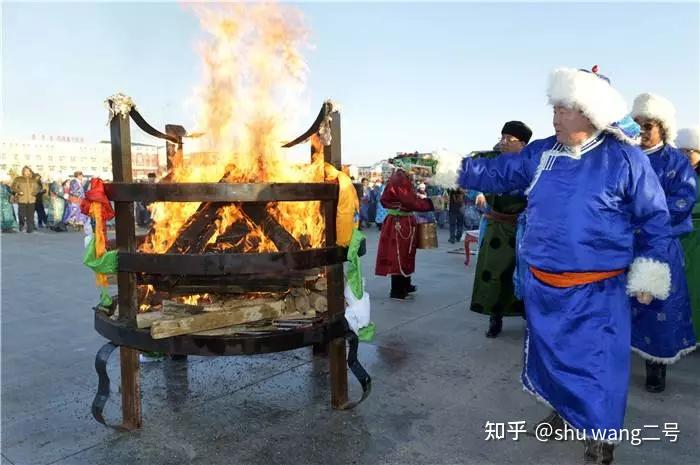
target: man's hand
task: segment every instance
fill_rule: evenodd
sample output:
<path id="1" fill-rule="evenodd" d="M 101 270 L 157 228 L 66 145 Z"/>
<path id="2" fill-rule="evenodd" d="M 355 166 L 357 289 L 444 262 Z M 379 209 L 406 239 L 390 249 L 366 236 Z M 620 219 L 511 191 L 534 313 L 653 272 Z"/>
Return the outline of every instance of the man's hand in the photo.
<path id="1" fill-rule="evenodd" d="M 484 195 L 480 193 L 475 199 L 475 205 L 479 208 L 483 209 L 487 207 L 487 203 L 486 199 Z"/>
<path id="2" fill-rule="evenodd" d="M 650 293 L 646 292 L 639 292 L 635 294 L 635 295 L 639 303 L 644 304 L 642 305 L 647 305 L 651 303 L 653 299 L 653 297 Z"/>

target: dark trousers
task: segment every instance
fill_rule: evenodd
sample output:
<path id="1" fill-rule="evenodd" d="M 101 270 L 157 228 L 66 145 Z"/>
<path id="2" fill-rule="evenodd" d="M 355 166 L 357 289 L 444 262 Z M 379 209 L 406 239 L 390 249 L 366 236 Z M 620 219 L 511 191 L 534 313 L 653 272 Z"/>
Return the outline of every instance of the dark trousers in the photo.
<path id="1" fill-rule="evenodd" d="M 450 239 L 456 241 L 460 240 L 462 236 L 463 232 L 464 220 L 464 216 L 462 212 L 456 211 L 458 212 L 449 212 Z"/>
<path id="2" fill-rule="evenodd" d="M 391 275 L 391 286 L 390 297 L 396 297 L 403 298 L 408 294 L 409 288 L 411 284 L 411 279 L 409 275 L 405 277 L 401 275 Z"/>
<path id="3" fill-rule="evenodd" d="M 26 204 L 24 203 L 18 203 L 19 223 L 19 229 L 21 230 L 26 223 L 26 232 L 33 232 L 35 228 L 34 221 L 35 203 Z"/>
<path id="4" fill-rule="evenodd" d="M 38 199 L 35 204 L 35 209 L 37 214 L 38 220 L 38 226 L 43 227 L 47 225 L 48 217 L 42 200 Z"/>

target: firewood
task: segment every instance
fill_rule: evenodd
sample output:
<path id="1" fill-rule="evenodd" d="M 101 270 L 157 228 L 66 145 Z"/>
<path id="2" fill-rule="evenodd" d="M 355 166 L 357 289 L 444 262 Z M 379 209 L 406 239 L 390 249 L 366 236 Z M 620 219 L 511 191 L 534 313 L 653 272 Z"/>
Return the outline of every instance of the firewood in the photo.
<path id="1" fill-rule="evenodd" d="M 142 329 L 146 328 L 150 328 L 153 322 L 166 317 L 163 312 L 157 311 L 153 311 L 151 312 L 137 313 L 137 328 Z"/>
<path id="2" fill-rule="evenodd" d="M 290 289 L 290 294 L 296 297 L 301 296 L 307 296 L 312 292 L 307 289 L 301 287 L 297 287 L 295 288 Z"/>
<path id="3" fill-rule="evenodd" d="M 275 331 L 276 329 L 275 325 L 270 324 L 256 325 L 245 324 L 241 325 L 235 325 L 222 328 L 196 332 L 191 334 L 201 336 L 229 336 L 239 334 L 255 334 Z"/>
<path id="4" fill-rule="evenodd" d="M 196 314 L 204 312 L 204 307 L 200 305 L 191 305 L 173 301 L 169 300 L 164 300 L 162 304 L 162 314 L 170 316 L 184 316 Z"/>
<path id="5" fill-rule="evenodd" d="M 315 292 L 311 292 L 309 296 L 309 302 L 311 308 L 318 312 L 326 312 L 328 307 L 327 298 L 324 291 L 324 293 Z"/>
<path id="6" fill-rule="evenodd" d="M 279 317 L 284 311 L 284 301 L 279 301 L 219 311 L 207 311 L 203 313 L 179 318 L 154 321 L 151 327 L 151 338 L 157 339 L 221 328 L 266 319 Z"/>
<path id="7" fill-rule="evenodd" d="M 302 247 L 295 238 L 267 212 L 266 204 L 262 203 L 243 203 L 241 209 L 250 220 L 258 226 L 261 230 L 275 245 L 280 252 L 298 251 Z"/>
<path id="8" fill-rule="evenodd" d="M 318 291 L 324 291 L 324 293 L 327 289 L 327 279 L 324 277 L 320 277 L 322 278 L 319 278 L 309 286 L 311 290 L 312 289 Z"/>
<path id="9" fill-rule="evenodd" d="M 216 231 L 217 226 L 216 221 L 220 215 L 220 210 L 228 203 L 218 202 L 205 202 L 200 205 L 198 209 L 187 221 L 181 228 L 176 239 L 167 250 L 167 253 L 201 253 L 204 249 L 206 245 Z"/>
<path id="10" fill-rule="evenodd" d="M 179 231 L 178 237 L 168 250 L 169 253 L 202 253 L 216 230 L 215 220 L 219 217 L 219 209 L 231 203 L 224 202 L 204 202 Z M 241 209 L 246 216 L 263 231 L 265 235 L 271 239 L 279 251 L 294 251 L 302 249 L 299 242 L 281 225 L 267 213 L 267 203 L 241 203 Z M 219 182 L 226 182 L 231 172 L 226 172 Z"/>
<path id="11" fill-rule="evenodd" d="M 300 312 L 305 312 L 310 310 L 310 304 L 309 295 L 303 294 L 301 295 L 294 296 L 294 301 L 295 311 Z"/>
<path id="12" fill-rule="evenodd" d="M 284 300 L 287 313 L 292 313 L 297 312 L 297 310 L 295 302 L 295 296 L 294 296 L 290 294 L 286 296 Z"/>
<path id="13" fill-rule="evenodd" d="M 205 312 L 211 312 L 229 310 L 267 304 L 273 305 L 277 305 L 282 299 L 274 294 L 272 296 L 255 298 L 254 299 L 225 296 L 217 296 L 213 302 L 202 307 Z"/>
<path id="14" fill-rule="evenodd" d="M 215 248 L 218 244 L 225 243 L 235 247 L 225 250 L 228 252 L 237 252 L 241 253 L 244 252 L 244 242 L 243 240 L 249 231 L 247 223 L 243 220 L 239 220 L 230 225 L 224 232 L 217 237 Z"/>

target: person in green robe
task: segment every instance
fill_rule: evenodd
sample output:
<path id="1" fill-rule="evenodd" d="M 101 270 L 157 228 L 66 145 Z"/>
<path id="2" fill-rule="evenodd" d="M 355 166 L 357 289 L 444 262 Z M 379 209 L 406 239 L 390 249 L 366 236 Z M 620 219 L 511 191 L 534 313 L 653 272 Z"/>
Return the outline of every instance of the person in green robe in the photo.
<path id="1" fill-rule="evenodd" d="M 48 220 L 50 226 L 55 227 L 62 221 L 65 209 L 66 200 L 64 197 L 65 192 L 60 175 L 56 174 L 52 174 L 52 181 L 49 185 Z"/>
<path id="2" fill-rule="evenodd" d="M 7 173 L 2 173 L 0 176 L 0 227 L 3 233 L 8 232 L 16 232 L 18 227 L 17 222 L 12 204 L 13 193 L 10 186 L 11 178 Z"/>
<path id="3" fill-rule="evenodd" d="M 692 216 L 693 230 L 680 238 L 684 252 L 686 276 L 689 290 L 693 324 L 696 337 L 700 342 L 700 188 L 697 199 L 691 214 Z M 687 128 L 679 130 L 677 135 L 676 144 L 687 156 L 696 174 L 700 178 L 700 126 L 693 128 Z"/>
<path id="4" fill-rule="evenodd" d="M 486 224 L 480 243 L 474 280 L 470 310 L 481 314 L 490 315 L 489 326 L 486 336 L 490 338 L 497 337 L 502 330 L 502 320 L 504 316 L 524 316 L 524 303 L 514 296 L 513 274 L 516 266 L 515 249 L 516 232 L 518 215 L 526 209 L 526 200 L 522 192 L 512 192 L 507 194 L 495 194 L 481 193 L 476 196 L 475 203 L 484 213 Z M 532 135 L 531 129 L 521 121 L 509 121 L 503 127 L 500 141 L 496 147 L 496 151 L 479 153 L 479 157 L 493 158 L 508 154 L 517 154 L 529 141 Z"/>

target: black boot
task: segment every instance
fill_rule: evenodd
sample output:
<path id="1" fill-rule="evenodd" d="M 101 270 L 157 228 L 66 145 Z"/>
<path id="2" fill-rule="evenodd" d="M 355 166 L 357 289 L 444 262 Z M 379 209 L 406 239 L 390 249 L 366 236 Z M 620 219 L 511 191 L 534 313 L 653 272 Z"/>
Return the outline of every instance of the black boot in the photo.
<path id="1" fill-rule="evenodd" d="M 413 293 L 417 291 L 417 287 L 416 286 L 411 284 L 411 278 L 410 276 L 406 278 L 407 280 L 407 293 Z"/>
<path id="2" fill-rule="evenodd" d="M 562 434 L 565 427 L 565 422 L 556 411 L 553 410 L 549 415 L 538 422 L 533 430 L 539 439 L 553 440 L 555 437 L 558 430 Z M 540 426 L 545 424 L 549 425 L 551 428 L 544 429 Z M 544 434 L 545 430 L 548 434 Z"/>
<path id="3" fill-rule="evenodd" d="M 391 287 L 390 298 L 400 300 L 412 300 L 412 296 L 408 296 L 408 279 L 400 275 L 391 275 Z"/>
<path id="4" fill-rule="evenodd" d="M 584 444 L 584 465 L 609 465 L 613 463 L 613 458 L 614 445 L 600 441 L 586 440 Z"/>
<path id="5" fill-rule="evenodd" d="M 490 338 L 494 338 L 498 336 L 502 330 L 502 317 L 498 316 L 491 316 L 490 318 L 488 331 L 486 333 L 486 337 Z"/>
<path id="6" fill-rule="evenodd" d="M 646 361 L 646 390 L 651 393 L 659 393 L 665 390 L 666 369 L 666 365 L 649 361 Z"/>

